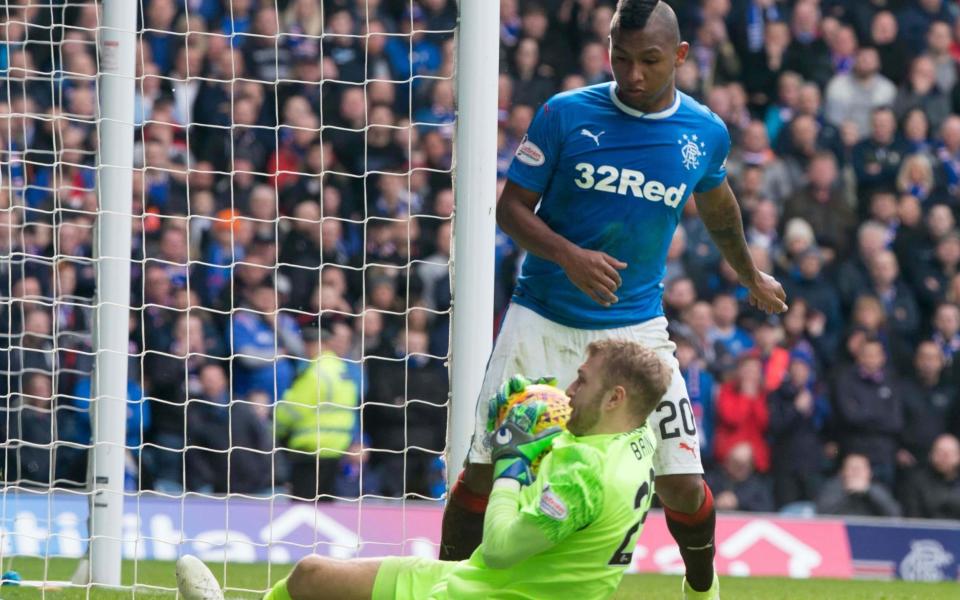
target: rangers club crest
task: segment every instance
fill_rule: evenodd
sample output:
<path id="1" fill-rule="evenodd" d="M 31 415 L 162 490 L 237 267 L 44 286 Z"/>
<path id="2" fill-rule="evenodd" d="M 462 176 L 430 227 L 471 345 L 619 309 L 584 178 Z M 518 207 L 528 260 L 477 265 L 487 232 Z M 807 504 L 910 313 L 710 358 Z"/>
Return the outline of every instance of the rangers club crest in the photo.
<path id="1" fill-rule="evenodd" d="M 683 134 L 681 139 L 678 140 L 678 144 L 681 145 L 681 151 L 682 163 L 685 169 L 689 170 L 698 169 L 700 162 L 700 158 L 705 154 L 705 145 L 695 133 L 691 137 L 687 134 Z"/>
<path id="2" fill-rule="evenodd" d="M 944 581 L 950 578 L 949 574 L 943 571 L 953 562 L 954 557 L 939 541 L 932 539 L 911 540 L 911 547 L 909 552 L 900 563 L 899 568 L 900 574 L 903 579 L 911 581 Z"/>

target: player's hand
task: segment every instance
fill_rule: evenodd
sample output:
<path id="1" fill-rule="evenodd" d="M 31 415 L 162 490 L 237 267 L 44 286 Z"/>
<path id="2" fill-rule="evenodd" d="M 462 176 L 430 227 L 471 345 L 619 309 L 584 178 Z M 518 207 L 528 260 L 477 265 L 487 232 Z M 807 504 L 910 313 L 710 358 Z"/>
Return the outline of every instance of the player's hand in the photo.
<path id="1" fill-rule="evenodd" d="M 515 406 L 508 414 L 503 424 L 495 431 L 489 434 L 494 466 L 494 480 L 503 477 L 514 479 L 522 485 L 530 485 L 535 479 L 531 469 L 531 464 L 550 448 L 554 439 L 563 431 L 561 427 L 551 427 L 537 434 L 531 433 L 540 415 L 548 408 L 542 402 Z"/>
<path id="2" fill-rule="evenodd" d="M 623 282 L 618 271 L 627 268 L 627 264 L 603 252 L 579 248 L 567 254 L 563 259 L 561 266 L 572 283 L 598 303 L 606 307 L 617 302 L 618 298 L 615 293 Z"/>
<path id="3" fill-rule="evenodd" d="M 556 378 L 547 376 L 537 378 L 532 380 L 521 374 L 516 374 L 502 384 L 497 393 L 488 404 L 488 417 L 486 431 L 491 432 L 499 426 L 499 419 L 501 410 L 506 406 L 511 396 L 525 390 L 528 385 L 538 385 L 542 384 L 557 387 L 558 383 Z"/>
<path id="4" fill-rule="evenodd" d="M 769 314 L 777 314 L 787 311 L 786 295 L 782 285 L 773 277 L 758 270 L 752 281 L 742 282 L 749 292 L 749 301 L 751 305 Z"/>

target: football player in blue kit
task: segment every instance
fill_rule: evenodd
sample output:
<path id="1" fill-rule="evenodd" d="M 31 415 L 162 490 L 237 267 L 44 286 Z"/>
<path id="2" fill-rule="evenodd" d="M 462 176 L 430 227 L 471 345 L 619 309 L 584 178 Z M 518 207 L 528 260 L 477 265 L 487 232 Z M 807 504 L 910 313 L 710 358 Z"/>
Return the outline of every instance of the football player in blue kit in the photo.
<path id="1" fill-rule="evenodd" d="M 486 371 L 476 415 L 476 429 L 465 468 L 452 490 L 444 513 L 441 559 L 464 559 L 480 542 L 486 500 L 492 485 L 490 448 L 485 444 L 489 405 L 500 384 L 514 374 L 557 377 L 562 387 L 574 379 L 585 349 L 594 339 L 628 338 L 653 349 L 673 368 L 672 382 L 650 420 L 658 442 L 655 456 L 656 490 L 685 564 L 683 598 L 719 598 L 719 583 L 713 568 L 715 517 L 712 495 L 704 481 L 694 418 L 668 333 L 661 301 L 667 251 L 686 202 L 694 195 L 700 215 L 714 242 L 748 291 L 751 304 L 771 314 L 787 310 L 782 285 L 755 266 L 745 240 L 740 210 L 726 177 L 725 161 L 731 143 L 724 122 L 702 105 L 675 88 L 675 69 L 685 61 L 690 46 L 681 40 L 676 15 L 666 3 L 655 0 L 620 0 L 611 24 L 610 55 L 614 81 L 558 94 L 541 106 L 518 149 L 497 207 L 497 223 L 528 253 Z"/>

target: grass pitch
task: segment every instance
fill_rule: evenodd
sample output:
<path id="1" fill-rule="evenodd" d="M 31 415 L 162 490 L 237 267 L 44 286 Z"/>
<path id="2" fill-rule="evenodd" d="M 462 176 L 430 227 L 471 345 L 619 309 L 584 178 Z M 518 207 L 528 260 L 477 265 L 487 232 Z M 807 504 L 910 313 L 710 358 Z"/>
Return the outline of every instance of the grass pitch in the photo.
<path id="1" fill-rule="evenodd" d="M 722 579 L 722 596 L 724 600 L 948 600 L 960 597 L 960 583 L 926 583 L 824 580 L 795 580 L 775 578 L 741 578 L 727 577 Z M 0 589 L 0 600 L 38 599 L 65 600 L 175 599 L 174 563 L 170 562 L 142 561 L 136 564 L 127 560 L 124 564 L 123 580 L 126 585 L 137 585 L 136 589 L 119 591 L 78 588 L 57 590 L 6 586 Z M 227 600 L 260 599 L 265 589 L 287 574 L 289 565 L 252 564 L 210 565 L 222 584 L 225 580 Z M 648 575 L 627 575 L 616 598 L 648 600 L 678 600 L 680 596 L 680 578 L 676 576 Z M 53 559 L 46 564 L 40 559 L 15 558 L 11 565 L 4 564 L 4 568 L 17 570 L 25 580 L 69 580 L 77 561 Z"/>

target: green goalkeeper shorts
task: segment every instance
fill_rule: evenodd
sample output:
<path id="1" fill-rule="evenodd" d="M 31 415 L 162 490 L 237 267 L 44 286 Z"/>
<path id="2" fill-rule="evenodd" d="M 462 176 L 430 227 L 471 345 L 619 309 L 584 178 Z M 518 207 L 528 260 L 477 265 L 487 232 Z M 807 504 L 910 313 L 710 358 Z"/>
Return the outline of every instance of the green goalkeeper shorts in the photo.
<path id="1" fill-rule="evenodd" d="M 417 557 L 388 557 L 381 563 L 373 587 L 372 600 L 438 600 L 446 598 L 446 578 L 459 564 L 458 562 L 442 561 Z"/>

